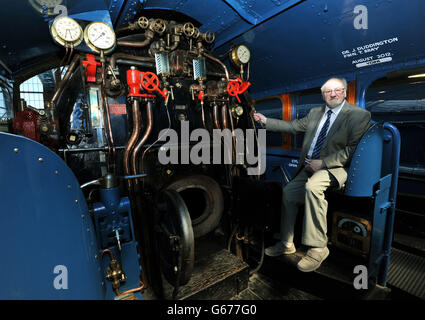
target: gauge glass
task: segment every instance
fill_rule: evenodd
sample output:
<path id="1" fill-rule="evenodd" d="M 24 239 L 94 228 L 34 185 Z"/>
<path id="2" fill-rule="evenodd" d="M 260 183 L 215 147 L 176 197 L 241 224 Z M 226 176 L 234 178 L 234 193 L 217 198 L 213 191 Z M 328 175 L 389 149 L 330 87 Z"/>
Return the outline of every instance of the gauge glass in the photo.
<path id="1" fill-rule="evenodd" d="M 245 64 L 249 62 L 250 58 L 250 53 L 249 49 L 245 46 L 244 45 L 240 45 L 239 47 L 238 45 L 237 51 L 236 53 L 239 60 L 242 64 Z"/>
<path id="2" fill-rule="evenodd" d="M 110 26 L 105 23 L 101 22 L 95 22 L 88 25 L 86 30 L 86 34 L 89 46 L 93 47 L 97 50 L 108 50 L 114 47 L 116 38 L 114 32 Z"/>
<path id="3" fill-rule="evenodd" d="M 82 30 L 80 26 L 74 19 L 67 17 L 60 17 L 55 19 L 52 25 L 52 35 L 60 44 L 64 45 L 66 42 L 74 44 L 80 40 L 82 35 Z"/>

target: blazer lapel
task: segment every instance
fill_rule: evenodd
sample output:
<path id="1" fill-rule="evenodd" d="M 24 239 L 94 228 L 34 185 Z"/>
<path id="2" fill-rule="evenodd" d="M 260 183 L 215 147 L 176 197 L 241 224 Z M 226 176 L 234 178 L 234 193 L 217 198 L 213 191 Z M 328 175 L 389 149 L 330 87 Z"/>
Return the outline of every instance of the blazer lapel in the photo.
<path id="1" fill-rule="evenodd" d="M 325 109 L 326 105 L 323 105 L 320 110 L 320 111 L 316 113 L 312 119 L 310 121 L 314 123 L 314 127 L 313 130 L 309 131 L 306 132 L 305 141 L 305 147 L 303 151 L 302 149 L 303 154 L 300 156 L 304 157 L 306 156 L 310 147 L 312 142 L 315 135 L 321 119 L 323 116 Z"/>

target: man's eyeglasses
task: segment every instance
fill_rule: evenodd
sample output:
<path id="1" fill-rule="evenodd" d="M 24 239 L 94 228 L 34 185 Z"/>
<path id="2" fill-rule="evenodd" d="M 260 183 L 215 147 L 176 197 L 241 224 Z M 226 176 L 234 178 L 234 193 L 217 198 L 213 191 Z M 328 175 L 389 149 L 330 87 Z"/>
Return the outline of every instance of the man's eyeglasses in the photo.
<path id="1" fill-rule="evenodd" d="M 332 93 L 333 90 L 335 93 L 336 94 L 340 94 L 346 89 L 344 88 L 336 88 L 338 89 L 330 90 L 324 90 L 323 92 L 328 95 Z"/>

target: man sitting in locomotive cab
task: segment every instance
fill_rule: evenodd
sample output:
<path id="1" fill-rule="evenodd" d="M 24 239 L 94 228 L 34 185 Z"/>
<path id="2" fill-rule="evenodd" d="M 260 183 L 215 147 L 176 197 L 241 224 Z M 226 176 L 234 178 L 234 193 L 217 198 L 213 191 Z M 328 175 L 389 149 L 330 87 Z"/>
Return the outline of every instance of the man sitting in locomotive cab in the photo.
<path id="1" fill-rule="evenodd" d="M 254 113 L 254 119 L 266 125 L 267 130 L 294 134 L 305 133 L 301 154 L 295 177 L 283 188 L 283 200 L 284 206 L 282 211 L 280 233 L 281 239 L 273 246 L 265 249 L 265 253 L 269 256 L 276 256 L 295 253 L 296 249 L 293 242 L 294 236 L 294 227 L 299 204 L 305 204 L 305 213 L 303 224 L 302 244 L 310 248 L 296 266 L 300 271 L 309 272 L 316 270 L 329 255 L 327 232 L 327 214 L 328 204 L 324 194 L 329 187 L 336 188 L 342 188 L 347 178 L 347 170 L 358 143 L 369 127 L 371 117 L 370 112 L 346 101 L 347 83 L 345 79 L 332 78 L 324 83 L 321 90 L 325 105 L 318 107 L 312 108 L 306 117 L 290 121 L 267 118 L 259 113 Z"/>

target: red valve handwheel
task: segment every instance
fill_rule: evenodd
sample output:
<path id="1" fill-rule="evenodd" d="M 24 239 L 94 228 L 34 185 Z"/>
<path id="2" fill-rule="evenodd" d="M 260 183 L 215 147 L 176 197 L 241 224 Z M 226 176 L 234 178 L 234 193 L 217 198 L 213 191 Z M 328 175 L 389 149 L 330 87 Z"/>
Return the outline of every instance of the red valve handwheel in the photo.
<path id="1" fill-rule="evenodd" d="M 155 74 L 151 72 L 144 72 L 141 77 L 141 84 L 144 89 L 148 91 L 153 91 L 157 90 L 160 91 L 159 88 L 159 80 L 156 74 Z"/>

